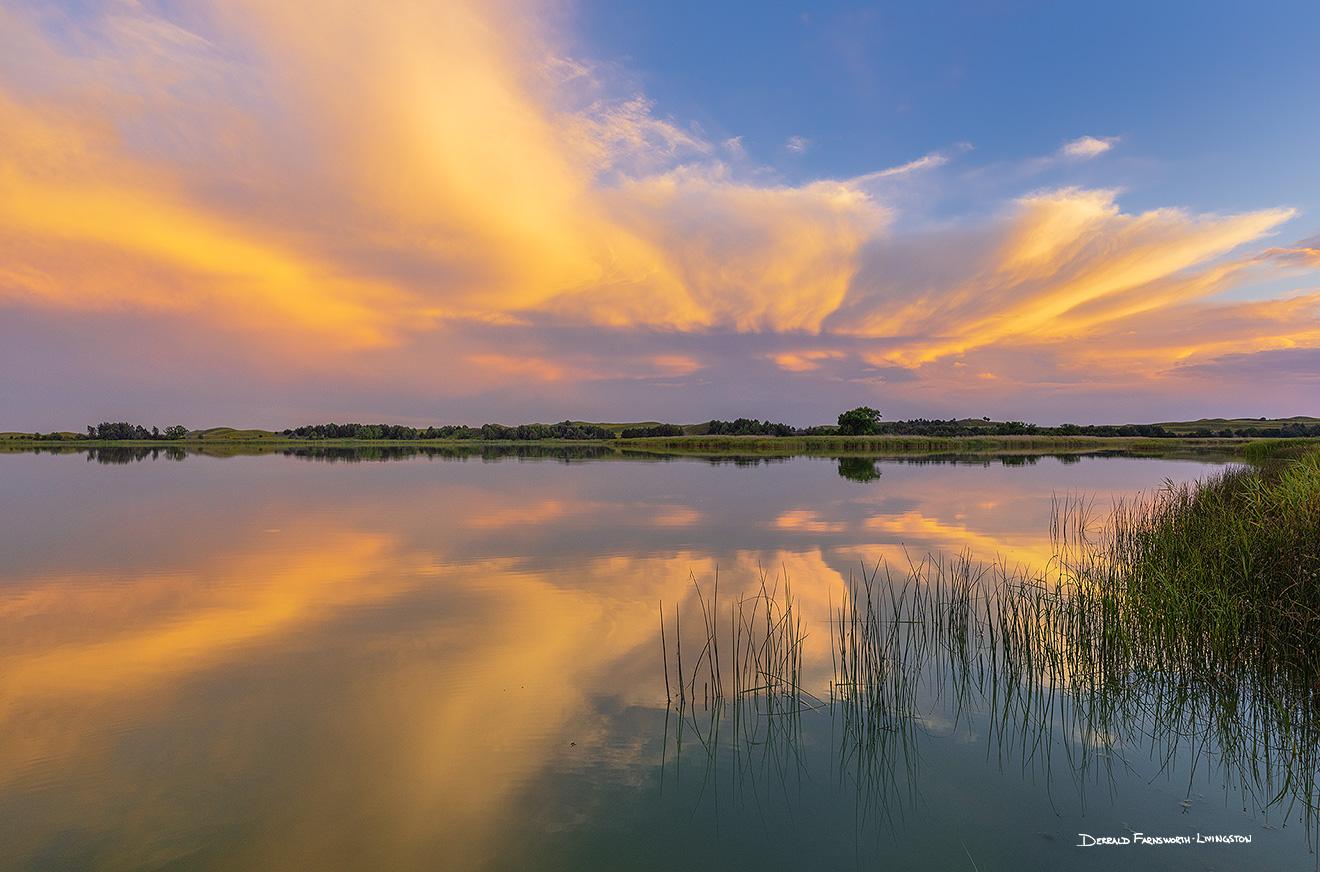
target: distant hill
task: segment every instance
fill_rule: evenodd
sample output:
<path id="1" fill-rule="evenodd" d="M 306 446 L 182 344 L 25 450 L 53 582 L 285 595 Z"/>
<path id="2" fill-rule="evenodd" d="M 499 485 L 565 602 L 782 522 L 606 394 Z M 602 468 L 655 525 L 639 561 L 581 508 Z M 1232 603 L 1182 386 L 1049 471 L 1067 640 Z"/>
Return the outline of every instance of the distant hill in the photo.
<path id="1" fill-rule="evenodd" d="M 1235 419 L 1209 418 L 1186 422 L 1165 422 L 1157 425 L 1171 432 L 1179 434 L 1190 434 L 1200 430 L 1220 431 L 1224 429 L 1239 430 L 1257 430 L 1278 429 L 1291 424 L 1298 424 L 1309 427 L 1320 424 L 1320 418 L 1303 416 L 1277 419 L 1259 418 L 1239 418 Z"/>
<path id="2" fill-rule="evenodd" d="M 231 441 L 253 441 L 266 439 L 271 440 L 285 438 L 283 434 L 259 429 L 238 429 L 227 427 L 216 427 L 200 431 L 191 431 L 187 438 L 216 439 Z"/>

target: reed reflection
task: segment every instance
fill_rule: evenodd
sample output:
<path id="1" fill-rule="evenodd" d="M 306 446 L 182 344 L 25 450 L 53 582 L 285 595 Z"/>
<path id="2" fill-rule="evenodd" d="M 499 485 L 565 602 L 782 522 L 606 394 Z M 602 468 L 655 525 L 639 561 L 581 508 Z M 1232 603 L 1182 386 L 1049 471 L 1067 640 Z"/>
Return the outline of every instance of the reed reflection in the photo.
<path id="1" fill-rule="evenodd" d="M 977 561 L 967 552 L 954 559 L 931 557 L 896 571 L 883 561 L 851 578 L 829 624 L 833 671 L 829 683 L 802 681 L 803 630 L 790 586 L 763 588 L 750 604 L 767 617 L 759 633 L 748 633 L 745 599 L 734 600 L 727 617 L 705 613 L 715 608 L 714 589 L 696 595 L 704 618 L 685 638 L 672 620 L 662 665 L 670 672 L 675 767 L 682 765 L 684 731 L 705 779 L 726 778 L 735 797 L 761 806 L 792 795 L 803 780 L 828 773 L 854 792 L 859 840 L 896 830 L 921 811 L 925 761 L 940 758 L 939 744 L 954 736 L 984 745 L 987 757 L 1043 789 L 1060 816 L 1080 814 L 1094 790 L 1105 805 L 1160 779 L 1179 797 L 1175 814 L 1197 813 L 1186 825 L 1210 833 L 1223 822 L 1204 817 L 1207 783 L 1241 799 L 1245 812 L 1265 818 L 1265 831 L 1300 822 L 1312 854 L 1320 844 L 1320 706 L 1315 705 L 1314 646 L 1299 659 L 1297 649 L 1243 649 L 1170 634 L 1149 605 L 1116 588 L 1096 586 L 1096 568 L 1114 553 L 1088 539 L 1076 504 L 1063 505 L 1053 534 L 1057 559 L 1040 573 Z M 829 754 L 807 766 L 813 737 L 829 736 Z M 760 778 L 757 796 L 743 796 L 749 764 Z M 735 676 L 733 693 L 726 693 L 719 674 Z M 1244 834 L 1262 836 L 1254 823 Z M 720 754 L 733 762 L 721 770 Z"/>

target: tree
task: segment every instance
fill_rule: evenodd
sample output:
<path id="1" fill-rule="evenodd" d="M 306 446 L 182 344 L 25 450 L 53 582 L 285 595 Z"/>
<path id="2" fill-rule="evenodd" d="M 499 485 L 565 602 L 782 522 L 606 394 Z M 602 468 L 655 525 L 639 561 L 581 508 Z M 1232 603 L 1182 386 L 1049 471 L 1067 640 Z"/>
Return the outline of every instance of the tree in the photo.
<path id="1" fill-rule="evenodd" d="M 881 413 L 874 409 L 862 406 L 840 414 L 838 418 L 839 435 L 873 435 L 879 432 Z"/>

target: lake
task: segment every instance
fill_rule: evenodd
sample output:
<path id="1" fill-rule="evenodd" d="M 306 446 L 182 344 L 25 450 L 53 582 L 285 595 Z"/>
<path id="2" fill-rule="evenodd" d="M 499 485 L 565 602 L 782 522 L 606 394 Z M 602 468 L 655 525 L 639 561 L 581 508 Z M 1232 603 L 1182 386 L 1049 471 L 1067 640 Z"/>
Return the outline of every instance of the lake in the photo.
<path id="1" fill-rule="evenodd" d="M 73 454 L 0 454 L 0 870 L 276 869 L 360 870 L 741 869 L 1221 869 L 1312 868 L 1311 837 L 1299 806 L 1266 805 L 1205 724 L 1187 717 L 1174 737 L 1134 722 L 1084 723 L 1068 700 L 1024 684 L 970 686 L 946 657 L 907 665 L 920 679 L 904 702 L 850 715 L 836 684 L 839 611 L 881 563 L 898 576 L 929 554 L 1043 568 L 1054 554 L 1049 524 L 1058 500 L 1083 497 L 1100 519 L 1115 499 L 1212 474 L 1213 463 L 1122 457 L 909 460 L 412 457 L 393 458 Z M 742 598 L 791 588 L 802 691 L 790 700 L 717 698 L 701 660 L 704 605 L 722 636 Z M 674 698 L 678 655 L 695 679 L 682 705 Z"/>

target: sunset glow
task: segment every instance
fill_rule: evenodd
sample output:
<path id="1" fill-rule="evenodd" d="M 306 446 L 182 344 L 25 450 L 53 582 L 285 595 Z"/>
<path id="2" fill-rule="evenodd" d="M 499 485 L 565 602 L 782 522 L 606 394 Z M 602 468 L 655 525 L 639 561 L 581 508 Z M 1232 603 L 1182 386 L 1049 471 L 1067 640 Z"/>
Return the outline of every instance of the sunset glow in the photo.
<path id="1" fill-rule="evenodd" d="M 934 41 L 938 24 L 907 7 L 885 9 L 849 38 L 848 11 L 826 2 L 787 17 L 750 6 L 741 39 L 787 40 L 818 61 L 794 80 L 792 55 L 744 102 L 779 106 L 751 121 L 731 96 L 744 80 L 736 58 L 650 52 L 647 37 L 617 24 L 646 10 L 528 0 L 165 3 L 124 0 L 44 4 L 0 3 L 0 324 L 6 430 L 74 429 L 102 419 L 282 428 L 331 418 L 423 423 L 770 418 L 806 427 L 865 402 L 891 418 L 977 416 L 1055 423 L 1116 423 L 1214 416 L 1315 414 L 1320 394 L 1320 180 L 1294 140 L 1314 143 L 1316 55 L 1272 46 L 1269 69 L 1250 82 L 1294 107 L 1265 123 L 1210 115 L 1190 80 L 1171 80 L 1124 104 L 1137 73 L 1119 70 L 1099 86 L 1074 69 L 1046 70 L 1046 46 L 1023 59 L 1039 78 L 1072 82 L 1083 93 L 1005 93 L 973 114 L 965 106 L 1011 71 L 957 15 L 977 17 L 989 38 L 1061 13 L 1051 10 L 944 12 L 969 65 L 936 89 L 898 78 L 881 45 L 900 24 Z M 1244 53 L 1212 61 L 1248 76 L 1266 50 L 1247 40 Z M 694 45 L 729 41 L 719 22 L 688 22 Z M 1077 63 L 1113 54 L 1113 46 L 1078 44 Z M 909 49 L 912 77 L 935 76 Z M 1169 45 L 1192 68 L 1212 60 Z M 1122 37 L 1149 46 L 1151 35 L 1136 26 Z M 689 68 L 700 68 L 709 87 L 696 92 Z M 1210 16 L 1204 28 L 1239 26 Z"/>

